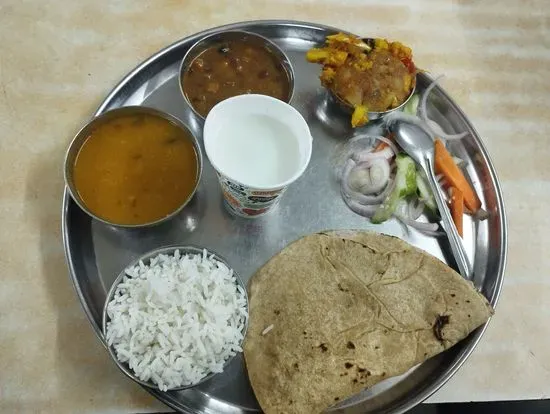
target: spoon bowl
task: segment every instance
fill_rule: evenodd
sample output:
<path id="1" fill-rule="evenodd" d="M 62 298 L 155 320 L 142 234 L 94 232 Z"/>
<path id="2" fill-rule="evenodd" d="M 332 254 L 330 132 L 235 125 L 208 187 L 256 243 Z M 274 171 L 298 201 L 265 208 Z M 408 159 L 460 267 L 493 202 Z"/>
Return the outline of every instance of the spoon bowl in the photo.
<path id="1" fill-rule="evenodd" d="M 396 122 L 391 122 L 389 127 L 398 143 L 405 151 L 412 158 L 423 167 L 427 158 L 434 160 L 434 143 L 431 137 L 421 128 L 411 123 L 400 121 Z"/>
<path id="2" fill-rule="evenodd" d="M 431 137 L 419 126 L 408 122 L 400 121 L 390 122 L 389 128 L 398 143 L 408 155 L 412 158 L 423 168 L 431 188 L 441 216 L 441 224 L 448 237 L 453 255 L 458 266 L 459 271 L 463 277 L 469 280 L 471 279 L 471 268 L 465 248 L 459 235 L 444 197 L 441 189 L 435 177 L 434 156 L 434 143 Z"/>

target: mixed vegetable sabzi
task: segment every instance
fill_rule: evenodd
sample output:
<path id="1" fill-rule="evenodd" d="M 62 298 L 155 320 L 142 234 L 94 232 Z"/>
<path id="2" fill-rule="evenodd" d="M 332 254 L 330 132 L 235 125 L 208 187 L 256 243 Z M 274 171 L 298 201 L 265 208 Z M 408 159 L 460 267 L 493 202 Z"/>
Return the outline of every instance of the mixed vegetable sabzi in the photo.
<path id="1" fill-rule="evenodd" d="M 410 95 L 415 84 L 416 68 L 413 62 L 411 49 L 399 42 L 391 42 L 381 38 L 364 40 L 352 35 L 340 33 L 327 36 L 325 46 L 321 48 L 312 48 L 307 53 L 307 61 L 322 64 L 323 68 L 320 77 L 322 85 L 326 87 L 348 106 L 353 108 L 351 123 L 354 128 L 368 123 L 368 112 L 383 112 L 401 105 Z"/>

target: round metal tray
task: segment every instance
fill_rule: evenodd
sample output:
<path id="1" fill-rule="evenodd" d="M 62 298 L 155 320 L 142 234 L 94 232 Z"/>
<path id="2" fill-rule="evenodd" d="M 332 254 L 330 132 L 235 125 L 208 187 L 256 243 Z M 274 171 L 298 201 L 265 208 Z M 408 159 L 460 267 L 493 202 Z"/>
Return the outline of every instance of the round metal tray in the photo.
<path id="1" fill-rule="evenodd" d="M 178 86 L 178 66 L 189 47 L 201 37 L 221 30 L 238 29 L 259 33 L 277 43 L 288 55 L 295 70 L 296 88 L 292 103 L 308 121 L 314 141 L 313 157 L 306 173 L 290 187 L 276 209 L 266 216 L 252 220 L 235 217 L 225 211 L 214 170 L 205 158 L 202 178 L 195 197 L 181 213 L 169 222 L 150 229 L 119 229 L 90 219 L 65 192 L 62 216 L 64 245 L 71 278 L 83 307 L 99 339 L 103 342 L 101 328 L 103 307 L 106 295 L 119 272 L 136 257 L 152 249 L 171 244 L 195 244 L 221 253 L 246 283 L 253 273 L 271 257 L 292 241 L 306 234 L 329 229 L 367 229 L 397 236 L 452 264 L 446 238 L 427 237 L 392 220 L 376 226 L 349 210 L 341 199 L 338 185 L 332 176 L 334 153 L 354 132 L 349 126 L 349 117 L 333 106 L 318 79 L 320 67 L 305 61 L 305 53 L 310 47 L 323 43 L 325 36 L 338 29 L 308 23 L 285 21 L 257 21 L 230 25 L 205 31 L 182 40 L 157 53 L 128 74 L 107 97 L 95 115 L 120 106 L 143 105 L 163 110 L 180 119 L 190 127 L 202 143 L 202 123 L 187 106 Z M 466 172 L 490 215 L 488 220 L 474 223 L 465 217 L 464 242 L 474 267 L 474 283 L 495 307 L 502 286 L 506 256 L 506 226 L 503 202 L 495 171 L 480 138 L 462 111 L 440 87 L 436 87 L 430 99 L 429 114 L 448 132 L 469 130 L 469 137 L 451 144 L 452 152 L 468 162 Z M 389 379 L 339 404 L 336 410 L 348 413 L 402 413 L 427 398 L 453 375 L 470 354 L 482 335 L 486 326 L 482 326 L 453 348 L 412 369 L 404 375 Z M 177 410 L 188 413 L 240 413 L 260 411 L 248 380 L 241 355 L 219 375 L 195 388 L 176 392 L 149 391 L 160 400 Z M 417 90 L 422 92 L 431 80 L 421 73 L 417 80 Z M 379 128 L 375 122 L 365 130 Z"/>

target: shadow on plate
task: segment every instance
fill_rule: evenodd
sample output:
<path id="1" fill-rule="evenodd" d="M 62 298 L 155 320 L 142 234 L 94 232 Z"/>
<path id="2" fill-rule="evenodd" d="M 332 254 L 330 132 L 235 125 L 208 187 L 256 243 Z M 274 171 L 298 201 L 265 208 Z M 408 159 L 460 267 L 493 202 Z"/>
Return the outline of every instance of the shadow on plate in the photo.
<path id="1" fill-rule="evenodd" d="M 351 136 L 353 132 L 350 123 L 350 115 L 344 112 L 340 106 L 336 104 L 330 93 L 325 88 L 321 88 L 318 93 L 310 102 L 308 106 L 308 124 L 312 119 L 316 120 L 329 136 L 342 138 Z"/>
<path id="2" fill-rule="evenodd" d="M 385 135 L 387 131 L 381 118 L 371 121 L 364 126 L 356 128 L 351 128 L 351 114 L 343 109 L 341 105 L 335 99 L 326 89 L 322 88 L 319 92 L 310 102 L 308 106 L 308 123 L 314 120 L 329 136 L 342 140 L 355 136 L 364 134 L 373 135 Z"/>

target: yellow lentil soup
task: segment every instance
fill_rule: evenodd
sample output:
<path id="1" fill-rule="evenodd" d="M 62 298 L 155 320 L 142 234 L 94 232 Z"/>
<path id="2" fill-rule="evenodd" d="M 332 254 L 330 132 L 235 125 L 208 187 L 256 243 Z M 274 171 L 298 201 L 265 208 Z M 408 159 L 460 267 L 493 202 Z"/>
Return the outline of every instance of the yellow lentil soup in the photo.
<path id="1" fill-rule="evenodd" d="M 191 135 L 180 127 L 159 115 L 138 112 L 121 115 L 101 122 L 93 128 L 79 152 L 74 163 L 73 174 L 74 184 L 79 196 L 87 208 L 95 215 L 110 223 L 124 225 L 139 225 L 155 222 L 172 213 L 184 204 L 193 193 L 197 183 L 199 170 L 198 156 Z"/>

